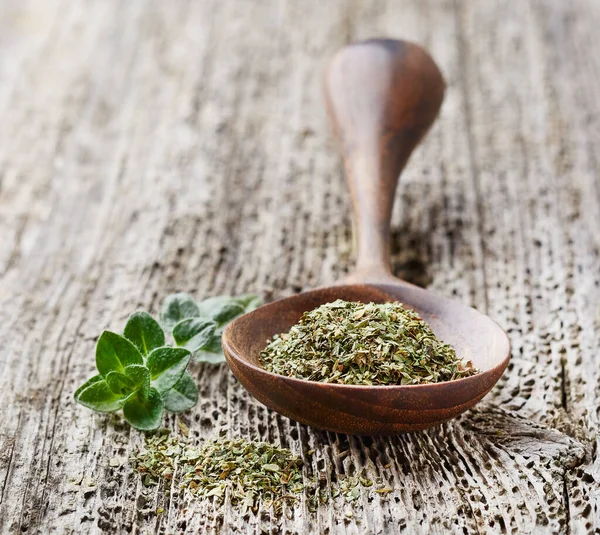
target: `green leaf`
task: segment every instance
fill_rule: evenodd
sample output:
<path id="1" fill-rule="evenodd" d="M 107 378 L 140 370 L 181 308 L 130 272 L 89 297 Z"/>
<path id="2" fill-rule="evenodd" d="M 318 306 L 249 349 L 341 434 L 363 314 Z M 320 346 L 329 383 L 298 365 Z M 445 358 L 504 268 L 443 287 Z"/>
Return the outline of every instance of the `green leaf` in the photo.
<path id="1" fill-rule="evenodd" d="M 245 313 L 252 311 L 262 304 L 261 298 L 253 294 L 245 294 L 237 297 L 225 296 L 216 296 L 205 299 L 198 304 L 200 315 L 214 320 L 222 327 L 234 319 Z"/>
<path id="2" fill-rule="evenodd" d="M 111 371 L 115 371 L 123 373 L 125 366 L 133 364 L 142 364 L 143 360 L 142 356 L 134 344 L 122 336 L 118 334 L 108 331 L 104 331 L 98 341 L 96 348 L 96 365 L 99 372 L 105 377 Z"/>
<path id="3" fill-rule="evenodd" d="M 211 339 L 218 325 L 212 320 L 204 318 L 188 318 L 178 323 L 173 329 L 172 334 L 178 346 L 184 347 L 193 353 L 208 343 Z"/>
<path id="4" fill-rule="evenodd" d="M 125 398 L 112 392 L 103 378 L 99 376 L 96 376 L 91 379 L 81 388 L 76 391 L 75 396 L 75 400 L 82 405 L 98 412 L 111 412 L 120 409 L 123 405 Z"/>
<path id="5" fill-rule="evenodd" d="M 216 296 L 210 297 L 199 302 L 198 305 L 199 311 L 201 316 L 210 318 L 212 319 L 216 313 L 224 306 L 232 301 L 232 297 L 225 295 L 220 296 Z"/>
<path id="6" fill-rule="evenodd" d="M 168 391 L 163 396 L 164 405 L 166 409 L 172 412 L 181 412 L 192 408 L 198 402 L 198 390 L 195 382 L 191 376 L 186 372 L 176 384 Z"/>
<path id="7" fill-rule="evenodd" d="M 143 355 L 147 355 L 151 350 L 165 345 L 165 337 L 164 332 L 157 321 L 149 314 L 143 311 L 139 311 L 130 316 L 124 330 L 124 336 L 129 340 L 134 343 Z"/>
<path id="8" fill-rule="evenodd" d="M 144 387 L 148 388 L 150 384 L 150 371 L 143 365 L 130 365 L 125 368 L 124 373 L 114 371 L 107 373 L 105 380 L 109 387 L 114 393 L 122 396 L 126 396 Z"/>
<path id="9" fill-rule="evenodd" d="M 200 313 L 198 306 L 192 297 L 186 293 L 177 293 L 168 296 L 163 303 L 161 308 L 160 317 L 161 322 L 166 328 L 171 329 L 179 322 L 184 319 L 192 317 L 198 317 Z"/>
<path id="10" fill-rule="evenodd" d="M 250 311 L 254 310 L 262 305 L 262 301 L 260 297 L 254 294 L 245 294 L 235 298 L 236 302 L 242 305 L 246 313 L 250 312 Z"/>
<path id="11" fill-rule="evenodd" d="M 74 396 L 76 400 L 77 398 L 81 391 L 82 391 L 92 384 L 99 381 L 103 380 L 103 379 L 102 375 L 98 374 L 99 375 L 94 376 L 89 379 L 75 391 Z"/>
<path id="12" fill-rule="evenodd" d="M 145 394 L 144 389 L 140 390 L 128 398 L 124 405 L 123 410 L 125 419 L 135 428 L 139 430 L 148 431 L 153 430 L 159 427 L 162 421 L 164 405 L 161 395 L 155 388 L 150 388 Z"/>
<path id="13" fill-rule="evenodd" d="M 229 303 L 225 303 L 221 308 L 215 311 L 212 319 L 217 322 L 220 326 L 224 326 L 230 322 L 234 319 L 244 314 L 245 310 L 242 305 L 234 301 L 230 301 Z"/>
<path id="14" fill-rule="evenodd" d="M 201 315 L 204 317 L 210 318 L 222 326 L 237 317 L 244 313 L 244 306 L 235 300 L 237 299 L 228 296 L 215 296 L 201 301 L 198 305 Z"/>
<path id="15" fill-rule="evenodd" d="M 187 349 L 181 348 L 163 347 L 153 350 L 148 356 L 146 364 L 150 373 L 152 382 L 152 386 L 162 393 L 166 392 L 170 389 L 178 382 L 185 371 L 189 362 L 191 355 Z"/>
<path id="16" fill-rule="evenodd" d="M 144 387 L 149 388 L 150 384 L 150 373 L 146 365 L 130 365 L 125 368 L 125 375 L 131 379 L 134 383 L 137 389 Z"/>
<path id="17" fill-rule="evenodd" d="M 202 349 L 195 352 L 194 355 L 194 360 L 198 362 L 204 362 L 214 364 L 225 362 L 225 357 L 222 350 L 221 341 L 222 329 L 218 329 L 213 335 L 210 340 Z"/>
<path id="18" fill-rule="evenodd" d="M 106 375 L 105 379 L 106 383 L 111 391 L 115 394 L 121 397 L 124 397 L 132 393 L 135 389 L 135 383 L 128 377 L 126 375 L 116 371 L 111 371 Z"/>

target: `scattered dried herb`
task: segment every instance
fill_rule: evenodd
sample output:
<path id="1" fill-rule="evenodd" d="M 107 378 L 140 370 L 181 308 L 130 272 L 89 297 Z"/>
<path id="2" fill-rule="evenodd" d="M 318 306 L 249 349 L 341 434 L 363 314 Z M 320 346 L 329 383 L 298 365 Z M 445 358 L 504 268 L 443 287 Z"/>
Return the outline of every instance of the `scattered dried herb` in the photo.
<path id="1" fill-rule="evenodd" d="M 365 304 L 336 300 L 304 313 L 300 321 L 285 334 L 275 335 L 259 356 L 265 369 L 277 374 L 320 382 L 361 385 L 408 385 L 443 382 L 470 376 L 479 372 L 470 361 L 464 362 L 456 356 L 454 349 L 437 338 L 427 323 L 414 311 L 406 308 L 399 302 Z"/>
<path id="2" fill-rule="evenodd" d="M 393 492 L 394 489 L 387 485 L 383 478 L 378 476 L 373 480 L 368 477 L 364 469 L 357 475 L 352 476 L 346 475 L 337 475 L 337 482 L 330 483 L 322 476 L 311 479 L 306 486 L 308 497 L 308 502 L 309 510 L 316 511 L 319 505 L 323 505 L 334 499 L 341 497 L 345 503 L 351 504 L 359 499 L 365 493 L 369 502 L 375 496 L 379 496 L 380 499 L 385 499 L 387 494 Z"/>
<path id="3" fill-rule="evenodd" d="M 322 473 L 303 480 L 302 461 L 288 449 L 275 447 L 261 442 L 220 438 L 193 444 L 185 437 L 169 436 L 168 429 L 161 429 L 158 433 L 146 436 L 144 448 L 138 451 L 131 459 L 131 463 L 141 475 L 144 486 L 153 486 L 162 482 L 169 491 L 173 485 L 197 499 L 215 500 L 218 505 L 222 505 L 227 495 L 232 505 L 246 511 L 257 512 L 259 507 L 270 509 L 277 515 L 281 514 L 284 501 L 292 505 L 299 499 L 299 494 L 305 492 L 309 509 L 315 511 L 317 507 L 339 497 L 351 504 L 361 496 L 361 487 L 368 489 L 369 496 L 384 495 L 393 491 L 380 476 L 373 482 L 363 471 L 355 476 L 340 476 L 337 482 L 329 484 Z"/>
<path id="4" fill-rule="evenodd" d="M 161 477 L 170 483 L 177 474 L 178 487 L 201 499 L 214 498 L 220 505 L 228 494 L 232 505 L 239 507 L 244 511 L 248 509 L 256 511 L 259 505 L 272 509 L 279 514 L 283 501 L 295 501 L 295 495 L 303 490 L 301 466 L 303 462 L 288 449 L 276 448 L 266 443 L 243 440 L 217 439 L 204 442 L 197 446 L 189 443 L 185 439 L 160 435 L 146 437 L 145 448 L 133 458 L 133 462 L 143 477 L 144 485 L 155 485 Z"/>

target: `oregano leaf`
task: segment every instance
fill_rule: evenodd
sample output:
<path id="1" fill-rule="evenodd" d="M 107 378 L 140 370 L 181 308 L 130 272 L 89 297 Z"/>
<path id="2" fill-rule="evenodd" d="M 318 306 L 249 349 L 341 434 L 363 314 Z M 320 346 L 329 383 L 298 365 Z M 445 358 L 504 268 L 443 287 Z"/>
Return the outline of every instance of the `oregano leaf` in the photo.
<path id="1" fill-rule="evenodd" d="M 100 374 L 94 376 L 89 379 L 75 391 L 74 396 L 76 400 L 78 396 L 84 389 L 85 389 L 92 384 L 96 382 L 101 381 L 103 380 L 103 376 Z"/>
<path id="2" fill-rule="evenodd" d="M 75 394 L 75 400 L 82 405 L 95 411 L 100 412 L 111 412 L 120 409 L 125 401 L 125 397 L 114 393 L 103 378 L 96 376 L 86 383 L 86 388 L 78 389 Z"/>
<path id="3" fill-rule="evenodd" d="M 165 338 L 164 331 L 156 320 L 149 314 L 143 311 L 139 311 L 131 315 L 128 320 L 124 330 L 124 336 L 136 346 L 144 356 L 154 349 L 165 345 Z"/>
<path id="4" fill-rule="evenodd" d="M 146 391 L 141 389 L 127 399 L 123 407 L 123 413 L 126 420 L 135 428 L 139 430 L 146 431 L 157 429 L 161 425 L 164 407 L 164 403 L 161 395 L 155 388 L 151 388 Z"/>
<path id="5" fill-rule="evenodd" d="M 214 296 L 201 301 L 198 305 L 201 315 L 213 320 L 221 326 L 225 325 L 225 324 L 244 313 L 244 306 L 235 299 L 229 296 Z"/>
<path id="6" fill-rule="evenodd" d="M 254 294 L 245 294 L 234 298 L 234 300 L 243 306 L 245 314 L 253 310 L 254 310 L 262 305 L 262 301 L 260 297 Z"/>
<path id="7" fill-rule="evenodd" d="M 150 384 L 150 373 L 146 366 L 136 364 L 125 367 L 124 373 L 114 371 L 107 373 L 105 380 L 111 390 L 116 394 L 126 396 L 142 388 L 148 388 Z"/>
<path id="8" fill-rule="evenodd" d="M 218 326 L 223 326 L 231 321 L 236 318 L 244 314 L 245 310 L 241 304 L 236 302 L 232 300 L 229 302 L 224 304 L 218 309 L 214 313 L 212 319 L 220 325 Z"/>
<path id="9" fill-rule="evenodd" d="M 198 362 L 204 362 L 214 364 L 225 362 L 225 357 L 223 353 L 221 343 L 222 329 L 218 329 L 213 335 L 208 343 L 199 350 L 194 353 L 194 360 Z"/>
<path id="10" fill-rule="evenodd" d="M 210 319 L 197 317 L 199 318 L 188 318 L 177 323 L 173 329 L 172 333 L 177 345 L 185 348 L 193 353 L 205 345 L 209 342 L 217 327 L 216 323 Z"/>
<path id="11" fill-rule="evenodd" d="M 164 301 L 161 308 L 160 317 L 161 322 L 166 328 L 171 329 L 180 321 L 187 318 L 200 316 L 200 312 L 194 299 L 188 293 L 177 293 L 168 296 Z"/>
<path id="12" fill-rule="evenodd" d="M 140 388 L 149 388 L 150 384 L 150 373 L 146 365 L 130 365 L 125 368 L 125 375 L 133 381 L 136 386 L 136 390 Z"/>
<path id="13" fill-rule="evenodd" d="M 215 296 L 207 298 L 201 301 L 197 305 L 201 316 L 213 319 L 216 313 L 228 303 L 232 301 L 232 297 L 225 295 Z"/>
<path id="14" fill-rule="evenodd" d="M 99 372 L 105 377 L 110 371 L 115 371 L 123 373 L 125 366 L 133 364 L 142 364 L 143 360 L 142 356 L 136 346 L 126 338 L 118 334 L 108 331 L 104 331 L 98 340 L 96 348 L 96 365 Z"/>
<path id="15" fill-rule="evenodd" d="M 160 392 L 163 393 L 172 388 L 180 379 L 187 367 L 191 356 L 190 352 L 184 348 L 162 347 L 154 350 L 149 354 L 146 363 L 151 379 L 151 385 Z"/>
<path id="16" fill-rule="evenodd" d="M 192 408 L 198 402 L 198 389 L 195 382 L 189 373 L 185 372 L 179 381 L 169 390 L 163 395 L 164 406 L 168 411 L 175 412 L 181 412 Z"/>
<path id="17" fill-rule="evenodd" d="M 146 430 L 156 429 L 160 424 L 164 408 L 177 412 L 189 409 L 198 402 L 198 389 L 192 377 L 186 371 L 193 351 L 199 361 L 215 363 L 224 361 L 221 345 L 221 338 L 224 327 L 232 320 L 262 304 L 257 296 L 248 294 L 237 297 L 218 296 L 207 299 L 198 305 L 189 294 L 179 293 L 167 297 L 162 306 L 160 318 L 162 323 L 172 331 L 178 347 L 165 347 L 165 336 L 160 324 L 150 315 L 143 311 L 132 313 L 121 335 L 106 330 L 99 338 L 96 349 L 96 363 L 99 373 L 76 390 L 75 397 L 77 402 L 96 411 L 109 412 L 123 408 L 126 420 L 137 429 Z"/>
<path id="18" fill-rule="evenodd" d="M 118 396 L 125 397 L 130 394 L 135 390 L 135 383 L 128 377 L 124 374 L 116 371 L 111 371 L 106 375 L 105 379 L 106 383 L 111 391 Z"/>

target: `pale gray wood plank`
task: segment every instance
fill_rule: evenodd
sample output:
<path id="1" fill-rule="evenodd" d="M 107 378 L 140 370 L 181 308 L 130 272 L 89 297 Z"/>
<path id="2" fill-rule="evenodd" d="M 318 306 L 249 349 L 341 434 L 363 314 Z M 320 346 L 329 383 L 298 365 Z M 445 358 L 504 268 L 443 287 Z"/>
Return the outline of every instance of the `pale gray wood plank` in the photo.
<path id="1" fill-rule="evenodd" d="M 533 3 L 533 12 L 538 22 L 538 37 L 544 57 L 544 90 L 548 120 L 546 143 L 556 184 L 560 223 L 553 231 L 561 235 L 565 248 L 562 255 L 567 289 L 562 307 L 562 336 L 555 335 L 562 343 L 561 351 L 564 374 L 564 403 L 571 419 L 566 424 L 572 433 L 586 436 L 588 445 L 586 459 L 582 465 L 567 473 L 566 479 L 572 531 L 585 533 L 600 529 L 600 464 L 598 459 L 599 401 L 598 397 L 600 380 L 597 358 L 600 341 L 600 280 L 598 269 L 600 254 L 600 234 L 597 227 L 600 217 L 600 168 L 597 152 L 599 137 L 599 117 L 598 90 L 600 78 L 600 63 L 595 52 L 600 42 L 597 30 L 600 19 L 600 10 L 595 2 L 561 3 L 558 9 L 550 9 L 542 2 Z M 558 39 L 562 45 L 555 46 Z"/>
<path id="2" fill-rule="evenodd" d="M 466 62 L 476 162 L 481 169 L 484 198 L 489 200 L 490 214 L 486 246 L 497 249 L 492 258 L 498 269 L 497 283 L 488 275 L 488 287 L 497 295 L 490 302 L 505 306 L 514 301 L 520 317 L 513 331 L 513 347 L 519 354 L 512 366 L 523 366 L 518 387 L 525 402 L 518 413 L 529 413 L 585 443 L 585 455 L 576 467 L 565 466 L 564 499 L 569 527 L 575 533 L 589 533 L 600 526 L 598 510 L 597 411 L 598 375 L 596 357 L 599 346 L 596 303 L 600 295 L 597 272 L 599 257 L 597 223 L 600 206 L 597 185 L 598 170 L 592 146 L 597 133 L 589 121 L 598 114 L 597 91 L 598 65 L 592 40 L 598 39 L 594 24 L 598 19 L 598 6 L 587 3 L 530 2 L 517 5 L 476 3 L 469 8 L 464 6 Z M 535 373 L 527 372 L 527 366 L 536 366 Z"/>
<path id="3" fill-rule="evenodd" d="M 595 324 L 598 201 L 593 143 L 597 110 L 593 89 L 599 68 L 592 47 L 598 10 L 589 4 L 403 1 L 347 2 L 152 2 L 82 1 L 63 6 L 34 0 L 20 8 L 22 21 L 41 20 L 27 35 L 11 38 L 13 57 L 0 49 L 1 76 L 0 101 L 6 103 L 0 128 L 0 216 L 10 238 L 0 245 L 1 360 L 0 391 L 0 529 L 4 532 L 223 532 L 346 533 L 516 532 L 531 533 L 584 532 L 597 524 L 597 459 L 591 444 L 597 430 L 597 371 L 591 357 L 600 345 Z M 255 290 L 270 299 L 334 280 L 351 267 L 349 203 L 323 107 L 319 77 L 328 56 L 347 41 L 384 34 L 425 43 L 440 64 L 449 84 L 441 118 L 411 162 L 399 188 L 394 216 L 394 264 L 398 274 L 487 311 L 509 330 L 515 351 L 510 371 L 485 402 L 459 420 L 427 432 L 382 439 L 352 438 L 308 429 L 266 410 L 243 391 L 225 367 L 194 366 L 201 393 L 199 406 L 182 417 L 197 438 L 223 433 L 278 442 L 298 452 L 317 450 L 306 462 L 306 475 L 320 474 L 328 480 L 362 469 L 382 477 L 397 490 L 385 499 L 364 494 L 352 509 L 340 499 L 312 514 L 304 502 L 278 520 L 265 511 L 244 520 L 230 505 L 221 513 L 212 506 L 144 488 L 127 466 L 109 467 L 111 457 L 126 458 L 142 438 L 117 420 L 92 414 L 72 402 L 72 390 L 92 372 L 95 338 L 103 328 L 118 329 L 136 306 L 155 311 L 161 298 L 174 289 L 202 295 Z M 575 63 L 554 44 L 573 24 L 581 37 L 567 42 L 580 55 Z M 0 27 L 12 27 L 13 16 L 0 13 Z M 165 420 L 175 430 L 177 417 Z"/>

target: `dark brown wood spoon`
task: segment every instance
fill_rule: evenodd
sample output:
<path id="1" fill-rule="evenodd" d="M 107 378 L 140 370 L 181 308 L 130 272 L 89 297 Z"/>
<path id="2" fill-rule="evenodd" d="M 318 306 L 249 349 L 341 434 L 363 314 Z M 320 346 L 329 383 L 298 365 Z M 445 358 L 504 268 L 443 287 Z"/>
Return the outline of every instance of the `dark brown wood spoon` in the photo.
<path id="1" fill-rule="evenodd" d="M 393 277 L 390 266 L 390 220 L 398 178 L 411 153 L 433 122 L 442 103 L 445 85 L 439 69 L 429 55 L 417 45 L 402 41 L 377 39 L 347 46 L 335 55 L 326 73 L 325 82 L 329 112 L 341 145 L 352 200 L 358 253 L 355 271 L 340 284 L 307 292 L 268 304 L 231 322 L 223 334 L 223 347 L 230 369 L 250 393 L 268 407 L 302 423 L 331 431 L 364 435 L 391 434 L 428 428 L 455 417 L 482 399 L 500 378 L 508 363 L 511 348 L 507 335 L 494 321 L 470 307 L 439 296 Z M 287 332 L 305 311 L 339 298 L 363 302 L 399 301 L 419 312 L 442 340 L 452 345 L 460 357 L 471 360 L 481 372 L 471 377 L 442 383 L 406 386 L 358 386 L 321 383 L 277 375 L 263 370 L 258 355 L 274 334 Z"/>

